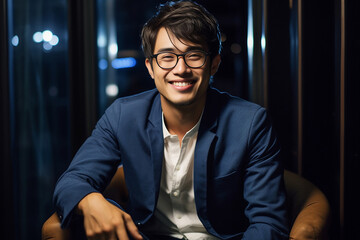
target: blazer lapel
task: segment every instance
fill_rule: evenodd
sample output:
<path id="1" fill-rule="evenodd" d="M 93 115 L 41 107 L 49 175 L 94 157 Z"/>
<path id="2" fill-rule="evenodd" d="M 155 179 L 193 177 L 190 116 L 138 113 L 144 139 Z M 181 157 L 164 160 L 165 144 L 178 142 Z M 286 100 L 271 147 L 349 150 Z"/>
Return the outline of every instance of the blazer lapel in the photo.
<path id="1" fill-rule="evenodd" d="M 210 149 L 214 141 L 217 137 L 216 132 L 218 120 L 218 111 L 216 107 L 216 100 L 215 102 L 211 93 L 211 88 L 208 93 L 207 100 L 202 119 L 200 125 L 196 146 L 194 158 L 194 183 L 195 201 L 198 215 L 204 225 L 208 230 L 212 229 L 208 220 L 206 217 L 207 215 L 206 209 L 207 199 L 208 162 L 209 154 Z"/>
<path id="2" fill-rule="evenodd" d="M 163 156 L 164 144 L 162 128 L 162 113 L 159 93 L 155 98 L 151 109 L 149 115 L 148 120 L 148 124 L 146 128 L 149 139 L 151 159 L 153 164 L 154 182 L 155 204 L 156 206 L 158 196 L 159 194 L 159 190 L 161 178 L 162 166 Z"/>

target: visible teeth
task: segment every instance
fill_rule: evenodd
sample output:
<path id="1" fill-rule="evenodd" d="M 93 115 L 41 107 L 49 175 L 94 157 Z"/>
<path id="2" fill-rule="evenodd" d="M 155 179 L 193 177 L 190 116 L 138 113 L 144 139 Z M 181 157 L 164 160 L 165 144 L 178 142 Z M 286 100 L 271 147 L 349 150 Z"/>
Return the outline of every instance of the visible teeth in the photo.
<path id="1" fill-rule="evenodd" d="M 173 82 L 173 85 L 181 87 L 182 87 L 192 84 L 189 82 Z"/>

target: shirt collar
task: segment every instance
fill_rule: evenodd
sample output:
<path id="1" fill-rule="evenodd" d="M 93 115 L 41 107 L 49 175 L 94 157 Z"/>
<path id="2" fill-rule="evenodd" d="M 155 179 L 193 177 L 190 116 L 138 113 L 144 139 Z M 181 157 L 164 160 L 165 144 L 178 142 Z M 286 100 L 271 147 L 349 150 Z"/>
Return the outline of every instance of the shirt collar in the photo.
<path id="1" fill-rule="evenodd" d="M 189 135 L 190 136 L 194 135 L 198 131 L 203 114 L 204 113 L 202 113 L 198 121 L 193 128 L 188 131 L 185 135 L 184 137 Z M 163 134 L 163 138 L 166 139 L 168 137 L 172 136 L 169 132 L 165 124 L 163 111 L 162 113 L 162 122 Z"/>

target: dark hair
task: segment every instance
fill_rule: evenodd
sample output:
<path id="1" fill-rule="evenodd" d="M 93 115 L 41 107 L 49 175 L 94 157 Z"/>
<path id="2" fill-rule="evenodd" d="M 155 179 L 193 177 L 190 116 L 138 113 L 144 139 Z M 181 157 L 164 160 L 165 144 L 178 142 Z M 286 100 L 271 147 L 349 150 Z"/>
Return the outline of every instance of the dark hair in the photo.
<path id="1" fill-rule="evenodd" d="M 151 18 L 148 21 L 144 26 L 141 33 L 142 44 L 142 48 L 146 58 L 148 58 L 153 55 L 154 48 L 157 35 L 160 28 L 165 27 L 167 31 L 169 31 L 175 35 L 179 40 L 184 40 L 199 44 L 206 44 L 211 55 L 213 57 L 220 53 L 221 49 L 221 36 L 218 23 L 214 16 L 207 11 L 204 7 L 192 1 L 171 1 L 160 5 L 157 13 Z"/>

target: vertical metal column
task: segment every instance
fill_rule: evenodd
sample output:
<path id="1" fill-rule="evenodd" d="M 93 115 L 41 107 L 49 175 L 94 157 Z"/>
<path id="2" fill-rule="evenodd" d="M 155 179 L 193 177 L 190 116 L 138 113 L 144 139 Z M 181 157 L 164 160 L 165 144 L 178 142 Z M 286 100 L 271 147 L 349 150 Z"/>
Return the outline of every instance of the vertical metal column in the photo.
<path id="1" fill-rule="evenodd" d="M 262 30 L 261 41 L 261 45 L 263 60 L 263 89 L 264 87 L 263 94 L 263 106 L 268 109 L 269 104 L 268 93 L 269 89 L 268 84 L 268 50 L 267 46 L 268 28 L 268 0 L 263 0 L 263 11 Z"/>
<path id="2" fill-rule="evenodd" d="M 0 228 L 3 239 L 12 239 L 16 236 L 14 224 L 13 190 L 13 172 L 10 148 L 11 150 L 10 123 L 10 102 L 9 85 L 8 42 L 8 19 L 7 9 L 8 5 L 6 0 L 1 0 L 0 3 L 0 77 L 0 126 L 1 130 L 0 139 L 1 144 L 0 149 L 0 172 L 1 178 L 0 189 L 2 196 L 0 199 L 1 213 L 2 213 L 0 218 L 2 223 Z"/>
<path id="3" fill-rule="evenodd" d="M 262 0 L 261 2 L 250 0 L 248 2 L 248 23 L 247 42 L 248 56 L 249 96 L 250 100 L 263 106 L 267 107 L 268 101 L 268 95 L 267 90 L 268 86 L 267 79 L 266 37 L 267 27 L 267 0 Z"/>
<path id="4" fill-rule="evenodd" d="M 297 88 L 298 94 L 297 93 L 298 99 L 297 98 L 298 116 L 298 130 L 297 134 L 298 136 L 297 143 L 298 165 L 298 174 L 302 175 L 303 155 L 302 156 L 303 150 L 303 103 L 303 91 L 302 84 L 303 86 L 302 75 L 302 0 L 297 1 L 298 33 L 298 67 L 297 71 L 298 75 L 298 84 Z"/>
<path id="5" fill-rule="evenodd" d="M 94 0 L 86 0 L 76 1 L 68 0 L 69 23 L 69 58 L 70 80 L 70 95 L 71 141 L 72 154 L 74 154 L 82 144 L 86 138 L 90 135 L 95 125 L 98 118 L 97 113 L 97 84 L 96 79 L 97 75 L 96 50 L 95 4 Z"/>
<path id="6" fill-rule="evenodd" d="M 340 157 L 340 194 L 339 198 L 340 204 L 339 209 L 340 207 L 340 235 L 341 239 L 344 239 L 344 213 L 345 199 L 344 201 L 345 195 L 345 158 L 345 39 L 345 0 L 341 0 L 341 38 L 340 67 Z"/>

